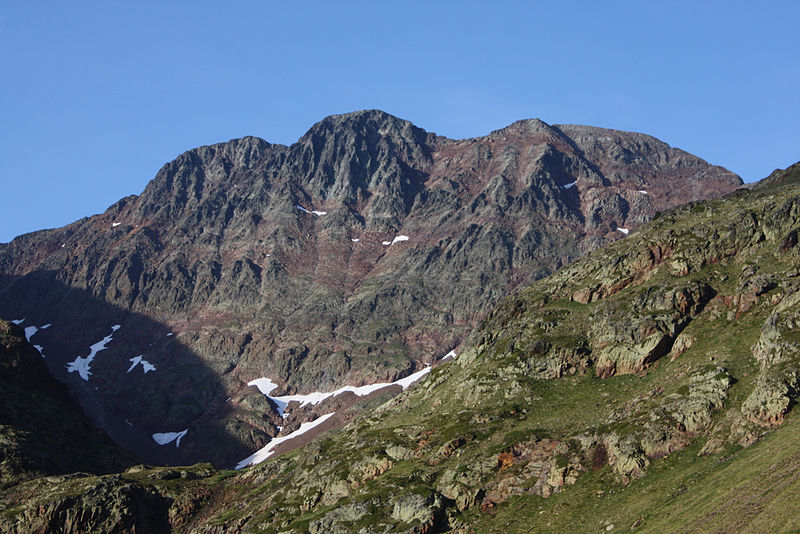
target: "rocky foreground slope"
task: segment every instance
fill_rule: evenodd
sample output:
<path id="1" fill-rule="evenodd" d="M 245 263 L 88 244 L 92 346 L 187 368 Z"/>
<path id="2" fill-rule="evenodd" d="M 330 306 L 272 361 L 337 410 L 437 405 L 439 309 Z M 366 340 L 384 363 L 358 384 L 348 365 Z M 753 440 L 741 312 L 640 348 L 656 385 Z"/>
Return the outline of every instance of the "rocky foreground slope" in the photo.
<path id="1" fill-rule="evenodd" d="M 727 194 L 741 185 L 739 177 L 646 135 L 579 126 L 550 126 L 538 120 L 521 121 L 477 139 L 451 140 L 424 131 L 409 123 L 376 110 L 329 117 L 314 125 L 297 143 L 286 147 L 250 137 L 191 150 L 164 166 L 140 195 L 123 199 L 104 212 L 62 228 L 23 235 L 0 247 L 0 315 L 33 329 L 32 342 L 42 347 L 51 372 L 70 387 L 92 420 L 138 457 L 154 463 L 188 463 L 203 460 L 230 467 L 285 429 L 291 432 L 311 413 L 293 411 L 285 421 L 249 381 L 267 377 L 280 386 L 276 393 L 305 393 L 394 380 L 419 370 L 457 346 L 497 300 L 519 286 L 545 276 L 589 250 L 622 237 L 670 205 Z"/>
<path id="2" fill-rule="evenodd" d="M 152 505 L 147 531 L 210 532 L 603 532 L 623 530 L 646 532 L 786 532 L 800 529 L 795 509 L 800 493 L 800 425 L 796 412 L 800 363 L 800 163 L 749 190 L 667 211 L 625 239 L 595 252 L 504 300 L 471 334 L 458 358 L 437 368 L 413 388 L 307 446 L 240 472 L 216 471 L 201 465 L 180 469 L 137 467 L 113 476 L 80 475 L 69 480 L 35 479 L 4 489 L 0 530 L 25 532 L 64 521 L 105 531 L 143 528 L 132 511 L 144 493 Z"/>

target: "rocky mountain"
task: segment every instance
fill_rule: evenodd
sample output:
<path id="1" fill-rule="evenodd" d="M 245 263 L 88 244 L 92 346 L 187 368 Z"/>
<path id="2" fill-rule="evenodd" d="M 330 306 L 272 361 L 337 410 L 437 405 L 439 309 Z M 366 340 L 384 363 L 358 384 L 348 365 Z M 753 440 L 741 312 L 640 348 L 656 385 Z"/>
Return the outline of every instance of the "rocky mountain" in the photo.
<path id="1" fill-rule="evenodd" d="M 66 520 L 78 526 L 82 517 L 91 517 L 97 530 L 143 529 L 132 509 L 150 502 L 147 531 L 309 533 L 440 532 L 494 533 L 631 531 L 644 532 L 793 532 L 800 526 L 794 507 L 800 492 L 800 425 L 795 408 L 800 392 L 800 163 L 750 189 L 742 189 L 718 200 L 691 203 L 665 212 L 630 235 L 505 298 L 468 336 L 458 357 L 436 367 L 413 387 L 300 449 L 237 472 L 217 471 L 201 465 L 179 469 L 137 467 L 115 475 L 64 480 L 32 479 L 3 490 L 2 499 L 11 505 L 0 516 L 0 531 L 46 531 L 53 520 Z"/>
<path id="2" fill-rule="evenodd" d="M 68 384 L 91 419 L 136 456 L 151 463 L 184 464 L 202 460 L 229 467 L 278 436 L 297 429 L 302 422 L 333 410 L 320 404 L 280 415 L 275 404 L 247 382 L 268 377 L 283 395 L 394 381 L 422 369 L 456 347 L 501 297 L 560 268 L 583 254 L 625 236 L 660 211 L 689 201 L 718 197 L 741 186 L 739 177 L 646 135 L 572 125 L 552 126 L 538 120 L 521 121 L 481 138 L 451 141 L 377 110 L 326 117 L 290 147 L 249 137 L 191 150 L 164 166 L 140 195 L 124 198 L 104 212 L 62 228 L 26 234 L 0 246 L 0 316 L 17 320 L 26 328 L 52 327 L 34 331 L 32 342 L 42 347 L 51 373 Z M 325 402 L 350 403 L 356 396 L 347 393 Z"/>

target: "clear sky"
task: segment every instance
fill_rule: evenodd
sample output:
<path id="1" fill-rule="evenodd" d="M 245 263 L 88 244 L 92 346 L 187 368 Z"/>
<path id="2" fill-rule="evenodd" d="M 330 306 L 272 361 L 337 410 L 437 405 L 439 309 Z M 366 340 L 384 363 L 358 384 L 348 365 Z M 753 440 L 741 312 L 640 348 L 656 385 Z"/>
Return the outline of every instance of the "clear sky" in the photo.
<path id="1" fill-rule="evenodd" d="M 442 1 L 369 2 L 327 1 L 103 1 L 2 2 L 0 15 L 0 243 L 25 232 L 62 225 L 102 211 L 123 196 L 139 193 L 162 165 L 189 148 L 248 135 L 290 145 L 323 116 L 375 107 L 409 120 L 429 131 L 454 138 L 480 136 L 520 119 L 537 117 L 551 124 L 574 123 L 645 132 L 731 170 L 750 182 L 800 160 L 800 1 L 670 1 L 496 2 Z"/>

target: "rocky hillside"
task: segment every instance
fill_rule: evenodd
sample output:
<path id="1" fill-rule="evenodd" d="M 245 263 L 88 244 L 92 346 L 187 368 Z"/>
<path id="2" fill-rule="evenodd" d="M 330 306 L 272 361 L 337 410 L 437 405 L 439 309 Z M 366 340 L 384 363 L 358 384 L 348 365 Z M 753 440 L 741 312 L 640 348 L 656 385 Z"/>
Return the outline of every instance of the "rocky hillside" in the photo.
<path id="1" fill-rule="evenodd" d="M 191 150 L 164 166 L 140 196 L 126 197 L 102 213 L 62 228 L 27 234 L 0 246 L 0 315 L 29 327 L 53 326 L 36 332 L 31 341 L 43 347 L 51 373 L 69 385 L 91 418 L 119 443 L 149 462 L 184 463 L 206 459 L 228 467 L 279 434 L 280 428 L 295 429 L 302 421 L 292 413 L 284 421 L 249 381 L 267 377 L 279 385 L 278 393 L 305 393 L 395 380 L 418 370 L 455 348 L 496 302 L 517 287 L 547 275 L 586 252 L 623 237 L 660 211 L 684 202 L 720 196 L 740 187 L 739 177 L 646 135 L 579 126 L 550 126 L 538 120 L 520 121 L 479 139 L 455 140 L 439 137 L 380 111 L 367 111 L 325 118 L 289 147 L 250 137 Z M 177 437 L 161 445 L 153 436 Z"/>
<path id="2" fill-rule="evenodd" d="M 750 190 L 740 190 L 720 200 L 693 203 L 664 213 L 623 240 L 597 251 L 508 297 L 471 333 L 459 357 L 434 369 L 415 387 L 305 447 L 238 472 L 216 472 L 202 465 L 180 470 L 135 468 L 114 476 L 86 476 L 66 481 L 36 479 L 5 489 L 1 531 L 24 532 L 47 527 L 49 521 L 92 517 L 100 530 L 142 528 L 131 511 L 149 498 L 152 531 L 301 533 L 446 532 L 502 533 L 627 531 L 650 532 L 791 532 L 800 528 L 794 509 L 800 494 L 800 425 L 795 408 L 800 392 L 800 167 L 800 163 Z M 104 505 L 115 512 L 99 518 Z"/>

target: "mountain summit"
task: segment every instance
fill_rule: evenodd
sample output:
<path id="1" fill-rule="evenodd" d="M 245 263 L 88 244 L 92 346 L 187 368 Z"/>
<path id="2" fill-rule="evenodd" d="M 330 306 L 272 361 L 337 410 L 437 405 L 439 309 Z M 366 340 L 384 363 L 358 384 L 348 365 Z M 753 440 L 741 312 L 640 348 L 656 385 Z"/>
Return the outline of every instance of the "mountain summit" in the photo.
<path id="1" fill-rule="evenodd" d="M 227 467 L 313 416 L 330 412 L 324 403 L 282 413 L 248 381 L 267 377 L 276 384 L 275 394 L 306 393 L 396 380 L 423 369 L 456 347 L 502 296 L 605 244 L 623 238 L 660 211 L 685 202 L 723 196 L 742 185 L 738 176 L 646 135 L 583 126 L 549 125 L 539 120 L 520 121 L 479 138 L 452 141 L 380 111 L 363 111 L 324 118 L 290 147 L 250 137 L 192 149 L 164 166 L 140 195 L 124 198 L 104 212 L 61 228 L 23 235 L 0 247 L 0 316 L 21 321 L 42 348 L 51 373 L 68 384 L 91 419 L 134 454 L 149 462 L 188 463 L 204 459 Z M 345 395 L 325 402 L 349 403 Z"/>

